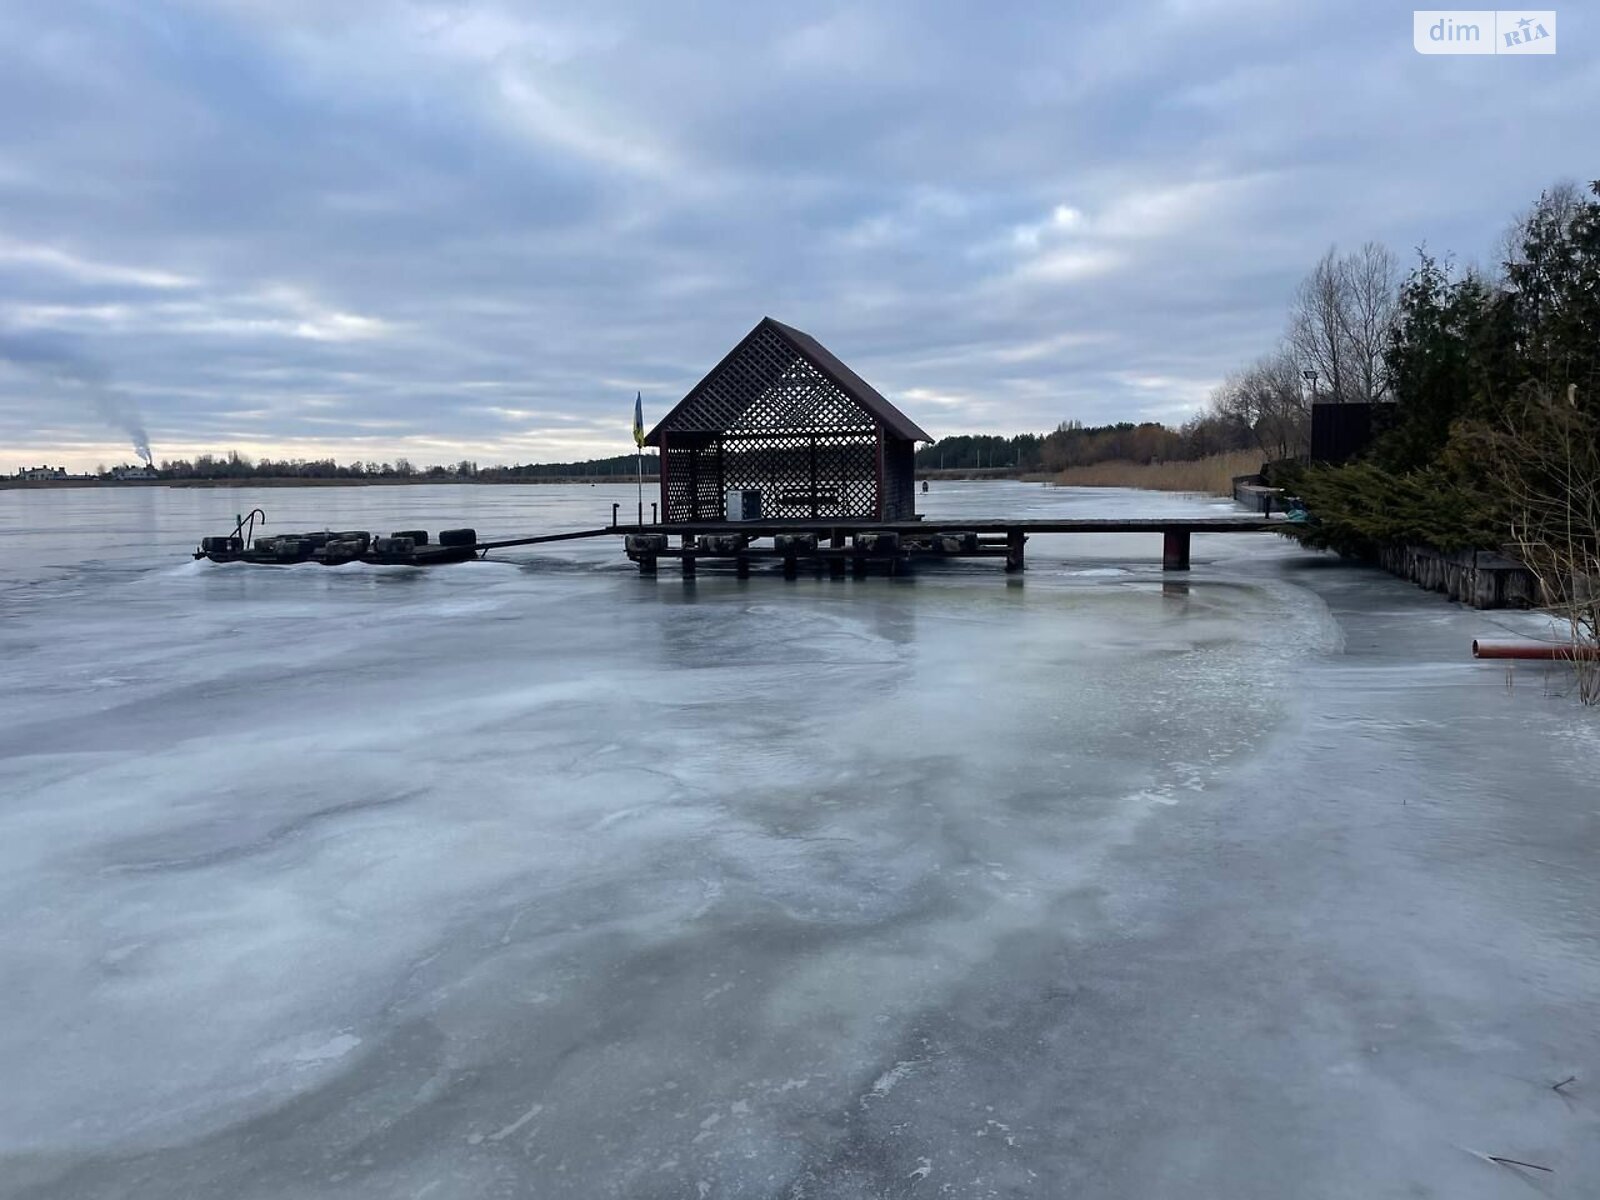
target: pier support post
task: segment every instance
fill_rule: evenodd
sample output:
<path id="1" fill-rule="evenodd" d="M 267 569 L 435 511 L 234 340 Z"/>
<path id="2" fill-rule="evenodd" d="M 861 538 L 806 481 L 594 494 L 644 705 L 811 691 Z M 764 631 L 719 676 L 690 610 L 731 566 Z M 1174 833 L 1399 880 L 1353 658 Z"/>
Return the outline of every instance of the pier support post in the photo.
<path id="1" fill-rule="evenodd" d="M 1165 530 L 1163 534 L 1163 571 L 1185 571 L 1191 568 L 1191 533 L 1187 530 Z"/>
<path id="2" fill-rule="evenodd" d="M 1006 548 L 1005 571 L 1010 573 L 1025 571 L 1025 550 L 1026 536 L 1021 530 L 1011 529 L 1006 532 Z"/>
<path id="3" fill-rule="evenodd" d="M 844 579 L 846 572 L 846 565 L 844 560 L 841 556 L 835 555 L 829 559 L 830 579 Z M 830 540 L 830 547 L 836 550 L 842 550 L 846 544 L 845 534 L 839 530 L 833 530 Z"/>
<path id="4" fill-rule="evenodd" d="M 790 554 L 783 557 L 783 577 L 787 580 L 793 580 L 797 579 L 798 573 L 798 561 L 797 556 Z"/>
<path id="5" fill-rule="evenodd" d="M 867 577 L 868 563 L 866 555 L 858 549 L 852 558 L 851 566 L 853 579 L 861 579 Z"/>
<path id="6" fill-rule="evenodd" d="M 748 579 L 750 575 L 750 564 L 748 556 L 741 554 L 735 560 L 736 577 L 740 579 Z"/>
<path id="7" fill-rule="evenodd" d="M 694 551 L 685 551 L 681 558 L 682 576 L 684 580 L 693 580 L 696 576 L 696 563 Z"/>
<path id="8" fill-rule="evenodd" d="M 653 576 L 657 574 L 657 559 L 653 554 L 639 557 L 638 562 L 639 571 L 641 575 L 646 575 Z"/>

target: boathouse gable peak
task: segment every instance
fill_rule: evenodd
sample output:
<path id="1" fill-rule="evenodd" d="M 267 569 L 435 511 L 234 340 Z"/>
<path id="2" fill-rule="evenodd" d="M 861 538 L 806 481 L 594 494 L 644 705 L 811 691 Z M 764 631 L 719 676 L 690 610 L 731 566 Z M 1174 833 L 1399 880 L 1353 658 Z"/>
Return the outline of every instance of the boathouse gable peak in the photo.
<path id="1" fill-rule="evenodd" d="M 708 434 L 739 431 L 866 430 L 880 425 L 888 437 L 919 442 L 933 441 L 932 437 L 810 334 L 766 316 L 646 435 L 645 444 L 660 447 L 662 434 Z"/>

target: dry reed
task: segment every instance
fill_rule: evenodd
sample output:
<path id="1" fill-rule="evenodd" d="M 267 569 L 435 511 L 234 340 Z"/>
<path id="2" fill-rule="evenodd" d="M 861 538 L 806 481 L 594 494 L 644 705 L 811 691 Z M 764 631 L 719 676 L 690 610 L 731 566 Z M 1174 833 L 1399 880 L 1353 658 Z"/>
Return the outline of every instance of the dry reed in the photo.
<path id="1" fill-rule="evenodd" d="M 1146 464 L 1123 461 L 1111 461 L 1066 469 L 1053 478 L 1053 482 L 1062 486 L 1099 487 L 1127 487 L 1166 491 L 1199 492 L 1220 495 L 1232 495 L 1232 477 L 1259 472 L 1262 462 L 1261 451 L 1249 450 L 1229 453 L 1192 461 L 1174 461 Z"/>

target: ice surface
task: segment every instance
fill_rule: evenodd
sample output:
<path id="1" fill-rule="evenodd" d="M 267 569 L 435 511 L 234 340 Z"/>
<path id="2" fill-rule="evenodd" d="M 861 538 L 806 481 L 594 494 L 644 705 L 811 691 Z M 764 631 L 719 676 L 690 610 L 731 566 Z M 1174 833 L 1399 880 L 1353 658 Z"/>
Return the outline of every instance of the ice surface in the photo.
<path id="1" fill-rule="evenodd" d="M 632 488 L 418 488 L 0 493 L 0 1195 L 8 1197 L 1188 1196 L 1591 1195 L 1600 1176 L 1597 725 L 1566 695 L 1561 668 L 1473 664 L 1470 639 L 1532 618 L 1468 612 L 1381 575 L 1259 536 L 1197 537 L 1191 578 L 1161 575 L 1157 535 L 1035 538 L 1022 579 L 981 561 L 890 580 L 638 577 L 610 538 L 445 568 L 217 567 L 182 553 L 259 499 L 279 529 L 473 525 L 495 535 L 603 524 Z M 938 484 L 922 505 L 939 516 L 1222 514 L 1231 506 L 1189 497 Z M 1488 1162 L 1491 1153 L 1553 1167 L 1546 1176 Z"/>

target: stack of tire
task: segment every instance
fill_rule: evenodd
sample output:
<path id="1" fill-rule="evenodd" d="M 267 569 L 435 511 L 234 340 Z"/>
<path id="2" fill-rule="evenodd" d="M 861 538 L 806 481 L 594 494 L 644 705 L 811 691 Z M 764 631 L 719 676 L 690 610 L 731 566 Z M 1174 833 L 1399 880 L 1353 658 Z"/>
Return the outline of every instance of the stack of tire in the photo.
<path id="1" fill-rule="evenodd" d="M 357 560 L 367 553 L 371 543 L 371 535 L 365 531 L 345 531 L 331 534 L 321 550 L 322 561 L 329 565 L 339 565 Z"/>
<path id="2" fill-rule="evenodd" d="M 371 545 L 372 553 L 382 561 L 409 561 L 417 545 L 413 537 L 407 536 L 390 535 L 392 536 L 375 538 Z"/>
<path id="3" fill-rule="evenodd" d="M 278 561 L 288 563 L 299 562 L 309 558 L 314 547 L 310 538 L 304 535 L 281 535 L 275 539 L 275 550 Z"/>
<path id="4" fill-rule="evenodd" d="M 631 557 L 645 556 L 652 557 L 668 549 L 668 535 L 653 533 L 644 534 L 626 534 L 624 540 L 626 553 Z"/>
<path id="5" fill-rule="evenodd" d="M 443 547 L 471 547 L 477 545 L 477 537 L 475 529 L 469 528 L 458 529 L 441 531 L 438 538 L 438 544 Z"/>
<path id="6" fill-rule="evenodd" d="M 203 538 L 200 547 L 203 553 L 237 553 L 243 550 L 243 539 L 236 536 L 214 536 Z"/>
<path id="7" fill-rule="evenodd" d="M 854 535 L 853 542 L 856 549 L 869 554 L 884 554 L 898 552 L 900 545 L 900 535 L 894 531 L 873 531 Z"/>

